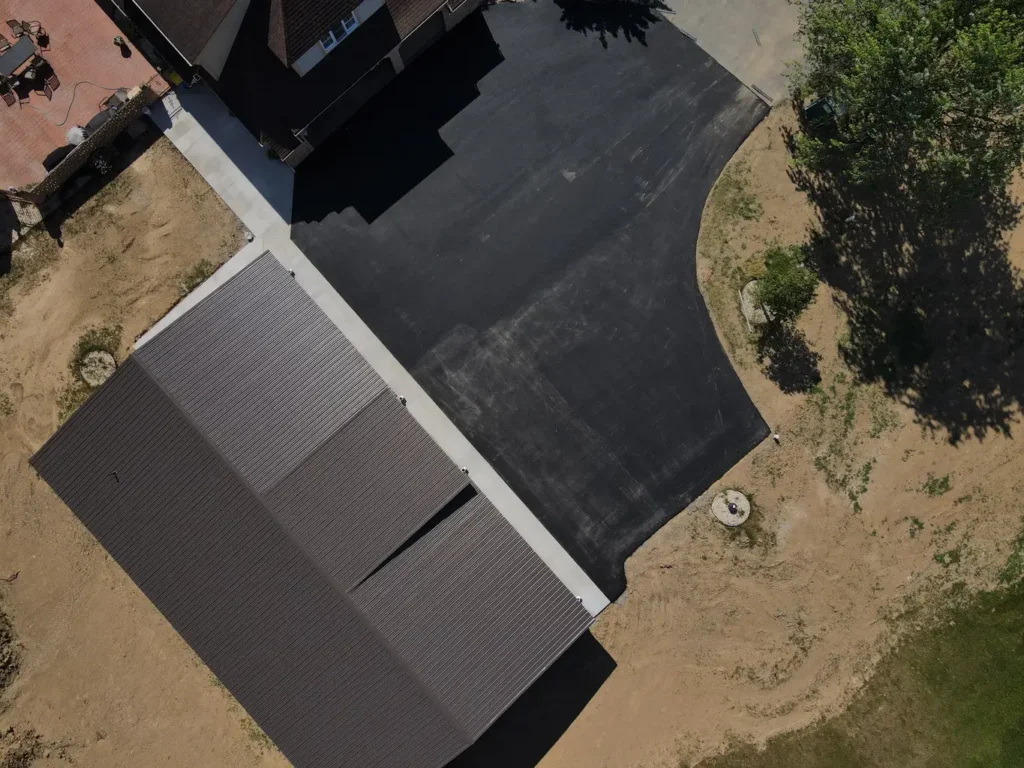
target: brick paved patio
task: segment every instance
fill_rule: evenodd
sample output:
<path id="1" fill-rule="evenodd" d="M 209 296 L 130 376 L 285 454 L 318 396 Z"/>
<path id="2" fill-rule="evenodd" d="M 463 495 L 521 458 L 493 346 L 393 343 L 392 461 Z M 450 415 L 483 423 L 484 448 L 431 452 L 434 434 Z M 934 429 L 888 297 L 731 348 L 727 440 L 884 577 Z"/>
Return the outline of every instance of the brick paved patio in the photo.
<path id="1" fill-rule="evenodd" d="M 52 66 L 61 84 L 50 101 L 39 91 L 32 91 L 28 99 L 9 107 L 0 102 L 0 188 L 19 188 L 42 181 L 46 174 L 42 161 L 48 154 L 68 144 L 65 137 L 68 128 L 86 123 L 100 111 L 102 103 L 117 89 L 147 84 L 159 94 L 169 87 L 156 71 L 134 47 L 129 46 L 130 56 L 125 57 L 112 40 L 122 32 L 92 0 L 0 0 L 0 32 L 12 43 L 16 42 L 6 23 L 6 19 L 39 22 L 49 37 L 48 45 L 39 52 Z"/>

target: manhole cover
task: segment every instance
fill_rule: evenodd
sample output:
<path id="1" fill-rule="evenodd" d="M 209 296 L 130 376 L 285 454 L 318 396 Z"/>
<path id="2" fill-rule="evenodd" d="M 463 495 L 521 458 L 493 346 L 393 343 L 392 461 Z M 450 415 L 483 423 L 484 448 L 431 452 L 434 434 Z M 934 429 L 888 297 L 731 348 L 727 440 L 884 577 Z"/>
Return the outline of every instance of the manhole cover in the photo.
<path id="1" fill-rule="evenodd" d="M 723 524 L 730 527 L 739 526 L 749 518 L 751 509 L 748 499 L 740 492 L 733 490 L 728 490 L 718 494 L 713 500 L 711 507 L 712 514 Z"/>
<path id="2" fill-rule="evenodd" d="M 110 353 L 103 350 L 95 350 L 88 353 L 83 357 L 78 369 L 79 376 L 88 384 L 93 387 L 97 387 L 104 383 L 114 372 L 116 367 L 116 361 Z"/>

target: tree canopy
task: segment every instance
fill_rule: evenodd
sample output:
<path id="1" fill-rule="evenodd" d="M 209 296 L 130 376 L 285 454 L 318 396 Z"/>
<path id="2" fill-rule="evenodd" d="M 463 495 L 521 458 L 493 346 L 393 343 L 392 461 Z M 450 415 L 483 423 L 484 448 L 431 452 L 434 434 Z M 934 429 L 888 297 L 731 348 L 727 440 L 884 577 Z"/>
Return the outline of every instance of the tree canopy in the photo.
<path id="1" fill-rule="evenodd" d="M 851 181 L 865 183 L 926 184 L 939 199 L 961 194 L 978 195 L 988 190 L 1001 189 L 1024 160 L 1024 0 L 801 0 L 800 30 L 805 46 L 805 60 L 794 75 L 797 94 L 827 99 L 838 114 L 832 134 L 803 136 L 798 139 L 797 160 L 810 168 L 841 160 Z"/>
<path id="2" fill-rule="evenodd" d="M 796 319 L 813 300 L 815 296 L 817 281 L 816 275 L 803 265 L 804 253 L 800 246 L 772 246 L 764 254 L 765 274 L 757 283 L 757 291 L 758 299 L 768 310 L 773 323 L 786 324 Z"/>

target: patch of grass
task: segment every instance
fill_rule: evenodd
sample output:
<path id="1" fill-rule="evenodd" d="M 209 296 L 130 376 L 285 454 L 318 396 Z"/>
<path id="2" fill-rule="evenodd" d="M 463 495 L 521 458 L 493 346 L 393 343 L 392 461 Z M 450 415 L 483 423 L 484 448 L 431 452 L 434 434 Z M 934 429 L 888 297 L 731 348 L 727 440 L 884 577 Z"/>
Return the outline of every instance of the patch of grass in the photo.
<path id="1" fill-rule="evenodd" d="M 750 168 L 746 163 L 738 162 L 726 167 L 715 186 L 712 201 L 724 217 L 732 221 L 745 220 L 755 221 L 760 219 L 763 209 L 756 197 L 749 189 Z"/>
<path id="2" fill-rule="evenodd" d="M 7 687 L 16 675 L 20 667 L 17 646 L 12 625 L 8 617 L 4 612 L 0 610 L 0 691 Z"/>
<path id="3" fill-rule="evenodd" d="M 15 409 L 14 402 L 7 393 L 0 392 L 0 418 L 5 418 L 13 415 Z"/>
<path id="4" fill-rule="evenodd" d="M 949 568 L 950 566 L 959 564 L 962 559 L 962 546 L 958 546 L 950 550 L 944 552 L 938 553 L 934 555 L 934 560 L 945 568 Z"/>
<path id="5" fill-rule="evenodd" d="M 725 754 L 699 763 L 700 768 L 1019 768 L 1024 762 L 1024 589 L 1007 589 L 973 596 L 941 611 L 937 620 L 907 639 L 882 664 L 847 709 L 835 718 L 771 739 L 763 751 L 753 744 L 733 744 Z"/>
<path id="6" fill-rule="evenodd" d="M 940 496 L 948 492 L 951 488 L 950 478 L 948 474 L 941 477 L 935 477 L 932 473 L 928 473 L 927 479 L 920 488 L 920 491 L 932 497 Z"/>
<path id="7" fill-rule="evenodd" d="M 11 726 L 0 737 L 0 768 L 31 768 L 44 753 L 44 747 L 41 737 L 33 730 L 17 731 Z"/>
<path id="8" fill-rule="evenodd" d="M 841 372 L 826 386 L 815 386 L 808 395 L 808 402 L 815 410 L 824 423 L 817 430 L 817 435 L 822 441 L 821 449 L 813 460 L 814 466 L 824 477 L 826 484 L 833 490 L 846 496 L 850 501 L 855 512 L 861 512 L 860 497 L 867 492 L 875 459 L 860 464 L 854 456 L 857 439 L 855 432 L 860 388 Z"/>
<path id="9" fill-rule="evenodd" d="M 116 358 L 121 340 L 122 330 L 120 326 L 91 327 L 77 340 L 69 365 L 69 369 L 73 377 L 79 378 L 79 370 L 86 356 L 95 351 L 105 351 Z"/>
<path id="10" fill-rule="evenodd" d="M 116 358 L 121 342 L 122 330 L 120 326 L 108 326 L 90 328 L 77 341 L 69 362 L 70 381 L 58 396 L 59 423 L 63 423 L 87 400 L 95 389 L 82 379 L 79 371 L 85 357 L 90 353 L 96 351 L 105 351 Z"/>
<path id="11" fill-rule="evenodd" d="M 1002 584 L 1019 586 L 1024 580 L 1024 529 L 1023 527 L 1014 540 L 1011 545 L 1011 553 L 998 579 Z M 1024 638 L 1022 638 L 1022 644 L 1024 644 Z"/>
<path id="12" fill-rule="evenodd" d="M 908 518 L 910 523 L 909 532 L 909 536 L 914 539 L 918 533 L 924 529 L 924 524 L 917 516 Z"/>
<path id="13" fill-rule="evenodd" d="M 260 752 L 267 749 L 273 748 L 273 743 L 269 736 L 265 733 L 251 717 L 243 716 L 241 719 L 242 726 L 248 737 Z"/>
<path id="14" fill-rule="evenodd" d="M 217 271 L 218 267 L 207 259 L 203 259 L 182 275 L 179 292 L 181 297 L 185 297 L 210 277 Z"/>
<path id="15" fill-rule="evenodd" d="M 0 275 L 0 317 L 9 316 L 13 311 L 12 291 L 16 285 L 30 286 L 43 269 L 58 259 L 60 251 L 55 242 L 45 233 L 37 230 L 28 234 L 12 246 L 10 265 L 6 274 Z"/>
<path id="16" fill-rule="evenodd" d="M 900 422 L 897 413 L 883 392 L 876 390 L 868 400 L 868 405 L 870 421 L 868 436 L 873 439 L 877 439 L 887 432 L 896 430 L 900 426 Z"/>
<path id="17" fill-rule="evenodd" d="M 969 493 L 961 496 L 955 499 L 953 503 L 955 506 L 963 504 L 968 503 L 973 500 L 973 495 Z"/>

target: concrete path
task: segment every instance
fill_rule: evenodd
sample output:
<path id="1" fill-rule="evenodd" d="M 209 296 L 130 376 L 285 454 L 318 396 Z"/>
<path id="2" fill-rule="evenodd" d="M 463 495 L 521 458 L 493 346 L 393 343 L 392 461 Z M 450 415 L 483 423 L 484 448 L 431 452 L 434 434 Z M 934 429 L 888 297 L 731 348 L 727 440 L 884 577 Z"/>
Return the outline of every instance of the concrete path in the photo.
<path id="1" fill-rule="evenodd" d="M 393 390 L 406 398 L 408 410 L 456 465 L 469 469 L 469 477 L 593 616 L 598 614 L 610 602 L 491 466 L 470 443 L 291 240 L 289 223 L 293 175 L 286 165 L 267 159 L 259 146 L 211 91 L 195 93 L 193 88 L 179 99 L 167 99 L 152 115 L 168 137 L 254 234 L 254 239 L 135 342 L 138 349 L 267 250 L 296 275 L 296 280 Z"/>
<path id="2" fill-rule="evenodd" d="M 698 44 L 742 82 L 775 102 L 787 98 L 789 87 L 785 74 L 788 62 L 799 60 L 803 48 L 796 36 L 799 9 L 785 0 L 663 0 L 670 8 L 664 14 L 676 26 L 695 39 Z"/>
<path id="3" fill-rule="evenodd" d="M 265 150 L 230 112 L 216 94 L 208 86 L 200 84 L 188 89 L 179 88 L 151 107 L 151 117 L 167 137 L 200 173 L 255 236 L 273 227 L 286 226 L 291 219 L 292 195 L 295 174 L 290 167 L 279 161 L 268 158 Z"/>

